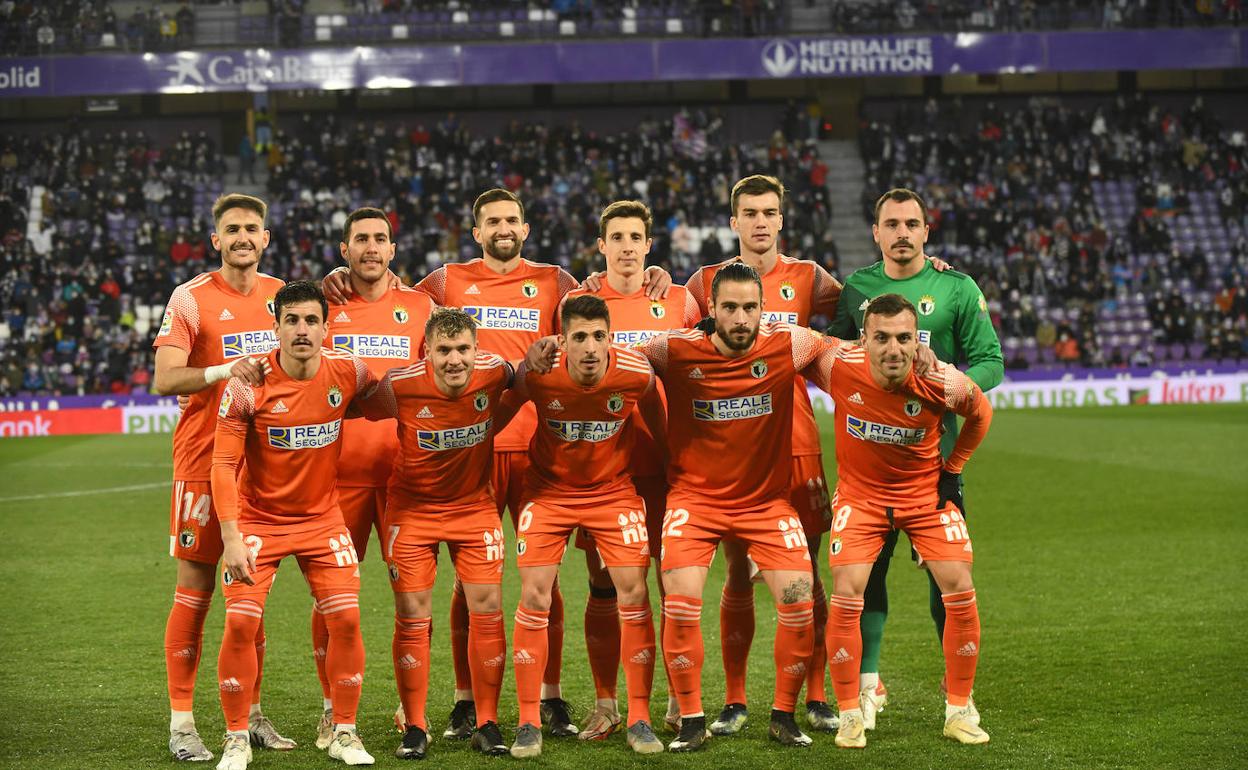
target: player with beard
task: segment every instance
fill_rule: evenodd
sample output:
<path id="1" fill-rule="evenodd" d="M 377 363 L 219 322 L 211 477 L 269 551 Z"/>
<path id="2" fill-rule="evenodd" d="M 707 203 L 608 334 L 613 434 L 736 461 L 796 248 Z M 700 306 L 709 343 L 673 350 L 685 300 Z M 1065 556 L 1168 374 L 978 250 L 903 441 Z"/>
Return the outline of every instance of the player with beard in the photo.
<path id="1" fill-rule="evenodd" d="M 561 267 L 526 260 L 520 255 L 530 230 L 520 198 L 508 190 L 497 188 L 481 193 L 473 203 L 473 238 L 482 248 L 482 257 L 465 263 L 448 263 L 430 273 L 414 287 L 429 294 L 438 305 L 462 307 L 477 323 L 480 347 L 511 361 L 521 361 L 534 340 L 555 333 L 558 303 L 578 282 Z M 535 412 L 530 404 L 496 437 L 492 484 L 500 511 L 507 506 L 515 523 L 523 493 L 523 480 L 528 464 L 528 445 L 536 425 Z M 468 738 L 478 720 L 473 704 L 468 648 L 468 608 L 461 589 L 452 594 L 450 627 L 456 683 L 455 702 L 444 737 Z M 578 734 L 560 690 L 563 637 L 563 596 L 555 586 L 548 629 L 549 655 L 542 683 L 542 718 L 555 736 L 570 736 Z M 345 270 L 340 268 L 325 278 L 325 291 L 331 301 L 342 302 L 350 292 Z M 670 286 L 670 276 L 660 268 L 647 269 L 647 294 L 660 299 Z"/>
<path id="2" fill-rule="evenodd" d="M 152 347 L 156 349 L 153 390 L 161 395 L 187 396 L 184 410 L 173 434 L 173 488 L 171 506 L 170 555 L 178 560 L 175 594 L 165 631 L 165 654 L 171 713 L 169 749 L 177 761 L 207 761 L 213 758 L 198 735 L 193 714 L 194 685 L 202 652 L 203 626 L 214 593 L 216 566 L 223 554 L 220 527 L 210 485 L 213 439 L 217 421 L 217 406 L 226 381 L 233 377 L 255 386 L 264 381 L 260 360 L 278 345 L 273 328 L 273 300 L 283 281 L 258 272 L 258 264 L 271 236 L 265 225 L 267 205 L 256 197 L 235 193 L 221 196 L 213 204 L 214 231 L 210 241 L 221 254 L 222 268 L 196 277 L 174 289 Z M 266 637 L 262 623 L 254 640 L 257 674 L 248 728 L 253 745 L 286 751 L 295 747 L 295 742 L 281 736 L 261 711 L 259 700 Z"/>
<path id="3" fill-rule="evenodd" d="M 1000 384 L 1005 369 L 1001 348 L 982 293 L 969 275 L 953 270 L 938 270 L 936 262 L 925 257 L 924 248 L 929 233 L 926 204 L 916 192 L 899 188 L 888 191 L 877 200 L 872 234 L 881 251 L 882 260 L 850 274 L 829 333 L 847 339 L 856 339 L 862 330 L 868 302 L 879 295 L 893 293 L 903 296 L 917 308 L 918 341 L 929 346 L 940 360 L 965 365 L 965 374 L 984 392 Z M 878 556 L 864 593 L 865 603 L 861 616 L 862 643 L 861 688 L 863 721 L 867 730 L 875 729 L 877 713 L 887 704 L 887 692 L 879 677 L 879 659 L 888 606 L 886 578 L 898 537 L 897 529 L 890 531 Z M 929 570 L 929 608 L 939 638 L 944 639 L 945 607 L 939 585 Z M 959 436 L 957 416 L 946 410 L 940 444 L 942 456 L 949 457 Z M 973 699 L 968 702 L 973 713 L 976 708 Z M 958 502 L 964 516 L 966 508 Z"/>
<path id="4" fill-rule="evenodd" d="M 324 339 L 325 348 L 351 354 L 365 363 L 378 380 L 390 369 L 418 361 L 425 334 L 425 324 L 435 306 L 429 295 L 407 288 L 390 286 L 387 276 L 395 251 L 390 222 L 380 209 L 364 207 L 351 212 L 344 223 L 340 253 L 348 265 L 352 294 L 345 305 L 333 309 L 330 332 Z M 343 425 L 342 452 L 338 468 L 339 505 L 361 562 L 365 557 L 371 530 L 375 528 L 381 541 L 382 519 L 386 506 L 386 487 L 399 447 L 395 419 L 377 421 L 351 420 Z M 324 749 L 333 738 L 330 684 L 325 665 L 329 634 L 323 613 L 314 605 L 312 615 L 313 652 L 324 698 L 316 745 Z"/>

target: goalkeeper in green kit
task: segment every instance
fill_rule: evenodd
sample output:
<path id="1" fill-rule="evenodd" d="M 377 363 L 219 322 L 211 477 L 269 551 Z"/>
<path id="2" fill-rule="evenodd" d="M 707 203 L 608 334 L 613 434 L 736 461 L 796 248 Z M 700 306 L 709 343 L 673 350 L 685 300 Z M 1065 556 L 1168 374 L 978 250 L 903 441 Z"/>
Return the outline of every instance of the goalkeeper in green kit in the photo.
<path id="1" fill-rule="evenodd" d="M 1000 343 L 989 316 L 983 295 L 972 278 L 951 268 L 940 272 L 931 266 L 923 251 L 928 234 L 926 205 L 916 192 L 899 188 L 888 191 L 876 202 L 873 236 L 882 253 L 882 260 L 851 274 L 845 282 L 829 335 L 850 340 L 860 338 L 864 310 L 871 299 L 888 292 L 902 295 L 918 308 L 918 340 L 932 349 L 938 359 L 959 365 L 983 392 L 994 388 L 1003 380 L 1004 364 Z M 879 678 L 879 654 L 888 607 L 886 576 L 899 533 L 891 531 L 873 567 L 865 592 L 861 626 L 863 640 L 860 684 L 863 719 L 866 729 L 874 729 L 877 712 L 887 704 L 887 693 Z M 945 614 L 939 590 L 929 574 L 930 608 L 939 638 L 944 636 Z M 957 416 L 952 412 L 946 413 L 940 451 L 947 458 L 958 436 Z M 965 512 L 958 478 L 956 505 Z"/>

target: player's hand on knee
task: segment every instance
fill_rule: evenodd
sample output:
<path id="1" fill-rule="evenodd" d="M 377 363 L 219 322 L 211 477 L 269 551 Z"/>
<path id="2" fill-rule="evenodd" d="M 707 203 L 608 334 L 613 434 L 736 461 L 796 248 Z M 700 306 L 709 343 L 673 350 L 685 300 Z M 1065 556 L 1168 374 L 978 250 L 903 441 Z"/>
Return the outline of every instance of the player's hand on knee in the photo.
<path id="1" fill-rule="evenodd" d="M 643 273 L 643 287 L 648 298 L 652 300 L 661 300 L 666 298 L 672 284 L 672 279 L 670 274 L 662 268 L 657 266 L 649 266 Z"/>
<path id="2" fill-rule="evenodd" d="M 328 301 L 333 304 L 345 304 L 353 292 L 349 278 L 349 270 L 345 267 L 337 267 L 322 279 L 322 289 Z"/>

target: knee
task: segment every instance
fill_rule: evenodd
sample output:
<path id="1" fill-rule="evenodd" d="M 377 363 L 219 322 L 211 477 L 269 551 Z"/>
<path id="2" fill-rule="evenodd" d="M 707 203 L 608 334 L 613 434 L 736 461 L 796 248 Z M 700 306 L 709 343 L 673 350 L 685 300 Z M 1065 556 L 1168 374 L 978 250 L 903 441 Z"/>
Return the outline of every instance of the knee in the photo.
<path id="1" fill-rule="evenodd" d="M 527 585 L 522 587 L 521 598 L 521 605 L 529 609 L 541 611 L 549 611 L 551 604 L 551 589 L 548 587 L 544 587 L 533 585 Z"/>
<path id="2" fill-rule="evenodd" d="M 617 586 L 619 604 L 631 606 L 644 605 L 649 605 L 648 591 L 644 579 L 633 581 Z"/>
<path id="3" fill-rule="evenodd" d="M 478 614 L 494 614 L 501 611 L 501 590 L 490 592 L 484 592 L 480 595 L 473 596 L 469 597 L 468 603 L 470 612 Z"/>
<path id="4" fill-rule="evenodd" d="M 254 643 L 260 631 L 262 619 L 262 608 L 256 603 L 250 601 L 228 602 L 225 619 L 224 643 L 235 643 L 239 644 Z"/>
<path id="5" fill-rule="evenodd" d="M 360 614 L 358 606 L 327 612 L 325 616 L 327 628 L 331 638 L 358 635 L 360 631 Z"/>

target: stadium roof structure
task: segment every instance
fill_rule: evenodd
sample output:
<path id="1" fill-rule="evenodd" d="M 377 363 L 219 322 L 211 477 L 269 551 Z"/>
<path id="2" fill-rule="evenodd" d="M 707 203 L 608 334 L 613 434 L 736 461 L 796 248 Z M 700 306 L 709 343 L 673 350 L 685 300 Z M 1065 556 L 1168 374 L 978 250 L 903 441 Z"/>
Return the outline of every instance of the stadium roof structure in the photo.
<path id="1" fill-rule="evenodd" d="M 1194 29 L 1079 31 L 1006 34 L 976 33 L 856 36 L 822 35 L 732 39 L 613 40 L 301 49 L 255 49 L 7 58 L 0 65 L 0 98 L 257 91 L 311 89 L 338 90 L 424 87 L 693 80 L 766 79 L 1145 70 L 1231 69 L 1248 67 L 1248 30 L 1229 28 Z"/>

